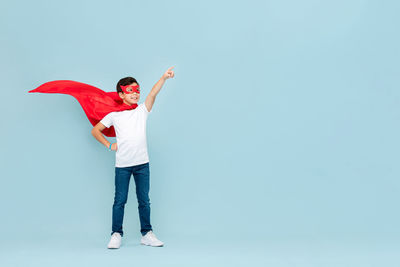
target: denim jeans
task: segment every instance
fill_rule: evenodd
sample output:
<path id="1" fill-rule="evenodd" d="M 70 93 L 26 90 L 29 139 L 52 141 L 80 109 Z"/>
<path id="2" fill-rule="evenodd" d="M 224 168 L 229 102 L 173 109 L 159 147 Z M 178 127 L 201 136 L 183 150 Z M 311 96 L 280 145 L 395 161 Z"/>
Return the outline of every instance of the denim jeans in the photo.
<path id="1" fill-rule="evenodd" d="M 122 223 L 123 225 L 124 210 L 126 202 L 127 202 L 129 185 L 131 174 L 134 178 L 136 187 L 136 194 L 138 202 L 138 207 L 141 229 L 140 231 L 143 236 L 149 231 L 153 229 L 150 223 L 150 202 L 149 195 L 150 181 L 149 163 L 142 164 L 128 167 L 115 167 L 115 194 L 112 212 L 112 230 L 111 235 L 115 232 L 119 232 L 123 237 Z"/>

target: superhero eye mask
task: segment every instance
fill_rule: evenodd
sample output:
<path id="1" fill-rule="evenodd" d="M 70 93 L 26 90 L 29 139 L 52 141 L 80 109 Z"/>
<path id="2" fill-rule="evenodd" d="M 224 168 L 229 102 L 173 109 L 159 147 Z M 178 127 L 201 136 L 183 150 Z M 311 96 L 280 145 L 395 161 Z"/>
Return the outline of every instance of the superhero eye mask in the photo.
<path id="1" fill-rule="evenodd" d="M 131 94 L 135 92 L 138 94 L 140 94 L 140 86 L 138 85 L 132 86 L 134 85 L 130 85 L 122 86 L 122 85 L 120 86 L 124 93 L 127 94 Z"/>

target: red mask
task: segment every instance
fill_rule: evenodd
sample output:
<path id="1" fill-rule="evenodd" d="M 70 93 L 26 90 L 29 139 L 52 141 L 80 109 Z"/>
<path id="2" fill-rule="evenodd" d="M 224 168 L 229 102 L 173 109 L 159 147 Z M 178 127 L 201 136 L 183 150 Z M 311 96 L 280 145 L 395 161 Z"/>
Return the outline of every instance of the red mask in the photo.
<path id="1" fill-rule="evenodd" d="M 138 94 L 140 94 L 140 86 L 138 85 L 132 86 L 134 85 L 130 85 L 122 86 L 122 85 L 120 86 L 124 93 L 127 94 L 131 94 L 135 92 Z M 131 91 L 127 91 L 127 88 L 131 88 L 133 90 Z"/>

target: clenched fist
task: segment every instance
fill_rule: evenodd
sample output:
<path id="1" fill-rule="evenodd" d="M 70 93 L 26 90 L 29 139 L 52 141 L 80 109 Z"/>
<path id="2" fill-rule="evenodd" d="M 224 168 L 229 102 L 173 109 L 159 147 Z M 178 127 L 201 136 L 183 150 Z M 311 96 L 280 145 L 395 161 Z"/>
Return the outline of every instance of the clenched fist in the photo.
<path id="1" fill-rule="evenodd" d="M 117 151 L 117 143 L 113 143 L 111 146 L 111 150 L 116 151 Z"/>

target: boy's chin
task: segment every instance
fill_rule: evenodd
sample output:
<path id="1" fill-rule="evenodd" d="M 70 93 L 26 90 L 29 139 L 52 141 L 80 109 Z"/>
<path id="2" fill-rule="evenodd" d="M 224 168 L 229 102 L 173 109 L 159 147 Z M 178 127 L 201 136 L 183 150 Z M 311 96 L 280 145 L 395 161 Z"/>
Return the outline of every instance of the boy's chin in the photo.
<path id="1" fill-rule="evenodd" d="M 126 103 L 128 103 L 130 105 L 138 104 L 138 101 L 134 102 L 126 101 Z"/>

